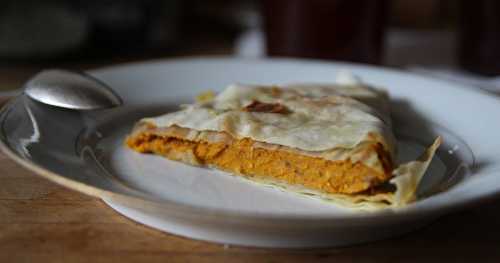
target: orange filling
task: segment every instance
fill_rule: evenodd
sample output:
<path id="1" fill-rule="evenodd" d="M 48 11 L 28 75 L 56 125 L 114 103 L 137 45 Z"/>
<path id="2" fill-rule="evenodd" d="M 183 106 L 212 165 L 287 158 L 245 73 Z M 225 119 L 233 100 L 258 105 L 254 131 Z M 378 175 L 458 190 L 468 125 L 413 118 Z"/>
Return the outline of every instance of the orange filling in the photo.
<path id="1" fill-rule="evenodd" d="M 329 193 L 339 193 L 350 194 L 362 192 L 382 183 L 391 176 L 387 173 L 381 173 L 359 162 L 354 163 L 349 160 L 333 161 L 289 152 L 281 150 L 270 150 L 254 146 L 254 141 L 247 138 L 235 140 L 231 144 L 219 143 L 197 142 L 171 137 L 162 137 L 149 133 L 144 133 L 131 137 L 126 142 L 129 147 L 141 153 L 154 153 L 172 159 L 186 162 L 186 156 L 191 156 L 193 160 L 187 161 L 192 164 L 210 166 L 240 175 L 270 179 L 296 185 Z"/>

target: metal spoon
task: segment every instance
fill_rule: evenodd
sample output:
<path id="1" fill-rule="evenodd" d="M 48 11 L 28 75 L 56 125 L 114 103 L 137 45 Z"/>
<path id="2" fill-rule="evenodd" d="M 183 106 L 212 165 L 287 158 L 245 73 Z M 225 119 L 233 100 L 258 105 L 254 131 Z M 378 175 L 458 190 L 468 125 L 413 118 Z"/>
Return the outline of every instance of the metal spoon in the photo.
<path id="1" fill-rule="evenodd" d="M 122 105 L 122 100 L 109 86 L 97 79 L 84 73 L 55 69 L 42 71 L 34 76 L 25 84 L 24 89 L 25 94 L 32 99 L 40 102 L 46 104 L 63 108 L 78 110 L 90 110 L 110 108 Z"/>

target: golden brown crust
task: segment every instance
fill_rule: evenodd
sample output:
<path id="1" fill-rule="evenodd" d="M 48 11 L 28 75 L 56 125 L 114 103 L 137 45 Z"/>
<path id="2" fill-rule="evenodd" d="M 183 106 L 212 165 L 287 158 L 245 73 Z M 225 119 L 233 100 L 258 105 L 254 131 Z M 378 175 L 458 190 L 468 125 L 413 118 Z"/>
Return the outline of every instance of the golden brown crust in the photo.
<path id="1" fill-rule="evenodd" d="M 279 103 L 264 103 L 257 100 L 253 100 L 253 101 L 242 109 L 245 111 L 250 112 L 269 113 L 273 113 L 286 114 L 291 113 L 289 109 L 283 105 Z"/>

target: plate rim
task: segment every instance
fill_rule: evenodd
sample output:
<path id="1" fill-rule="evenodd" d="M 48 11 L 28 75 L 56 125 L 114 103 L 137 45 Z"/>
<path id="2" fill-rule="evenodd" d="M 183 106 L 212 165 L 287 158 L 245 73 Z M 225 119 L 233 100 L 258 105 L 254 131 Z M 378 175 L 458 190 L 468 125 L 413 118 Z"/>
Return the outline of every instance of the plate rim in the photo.
<path id="1" fill-rule="evenodd" d="M 412 205 L 402 208 L 394 209 L 390 208 L 372 212 L 364 212 L 335 215 L 298 215 L 288 214 L 284 215 L 243 211 L 232 211 L 187 204 L 183 204 L 168 200 L 156 200 L 152 198 L 143 198 L 110 191 L 91 185 L 71 179 L 61 174 L 55 173 L 20 156 L 13 150 L 5 139 L 6 135 L 2 129 L 0 135 L 0 150 L 9 158 L 30 171 L 60 185 L 97 198 L 103 198 L 124 200 L 128 202 L 138 202 L 159 205 L 166 208 L 174 208 L 170 211 L 195 215 L 219 218 L 221 216 L 244 220 L 268 220 L 282 222 L 282 220 L 329 222 L 341 220 L 361 220 L 385 218 L 393 218 L 393 219 L 432 214 L 443 214 L 472 205 L 484 200 L 493 199 L 500 195 L 500 187 L 492 192 L 470 198 L 462 199 L 452 203 L 431 203 L 426 206 L 412 209 Z M 274 62 L 303 63 L 333 65 L 368 69 L 378 71 L 387 71 L 394 73 L 431 80 L 435 82 L 443 82 L 454 87 L 464 89 L 484 95 L 492 95 L 485 91 L 479 90 L 473 90 L 461 84 L 415 74 L 399 69 L 346 62 L 307 59 L 285 58 L 237 58 L 229 56 L 192 56 L 179 58 L 165 59 L 157 59 L 112 65 L 89 70 L 89 74 L 99 74 L 104 71 L 130 67 L 137 67 L 155 64 L 204 61 L 221 62 L 229 61 L 234 62 L 258 62 L 263 63 Z M 6 113 L 18 99 L 22 99 L 23 93 L 9 99 L 0 109 L 0 126 L 4 123 Z M 496 98 L 500 103 L 500 98 Z"/>

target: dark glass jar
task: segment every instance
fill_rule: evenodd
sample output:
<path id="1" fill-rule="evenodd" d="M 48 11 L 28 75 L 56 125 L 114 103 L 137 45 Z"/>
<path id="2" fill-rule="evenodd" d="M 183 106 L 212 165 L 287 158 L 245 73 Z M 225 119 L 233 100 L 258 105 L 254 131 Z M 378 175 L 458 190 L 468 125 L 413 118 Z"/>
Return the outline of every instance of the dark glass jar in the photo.
<path id="1" fill-rule="evenodd" d="M 477 0 L 473 1 L 467 0 L 463 0 L 460 7 L 461 13 L 460 17 L 459 48 L 459 61 L 462 68 L 469 71 L 485 75 L 500 75 L 500 1 L 494 0 Z"/>
<path id="2" fill-rule="evenodd" d="M 342 60 L 349 61 L 377 64 L 381 62 L 384 30 L 385 26 L 387 1 L 383 0 L 379 1 L 367 0 L 262 0 L 262 5 L 267 52 L 271 56 L 284 56 Z"/>

